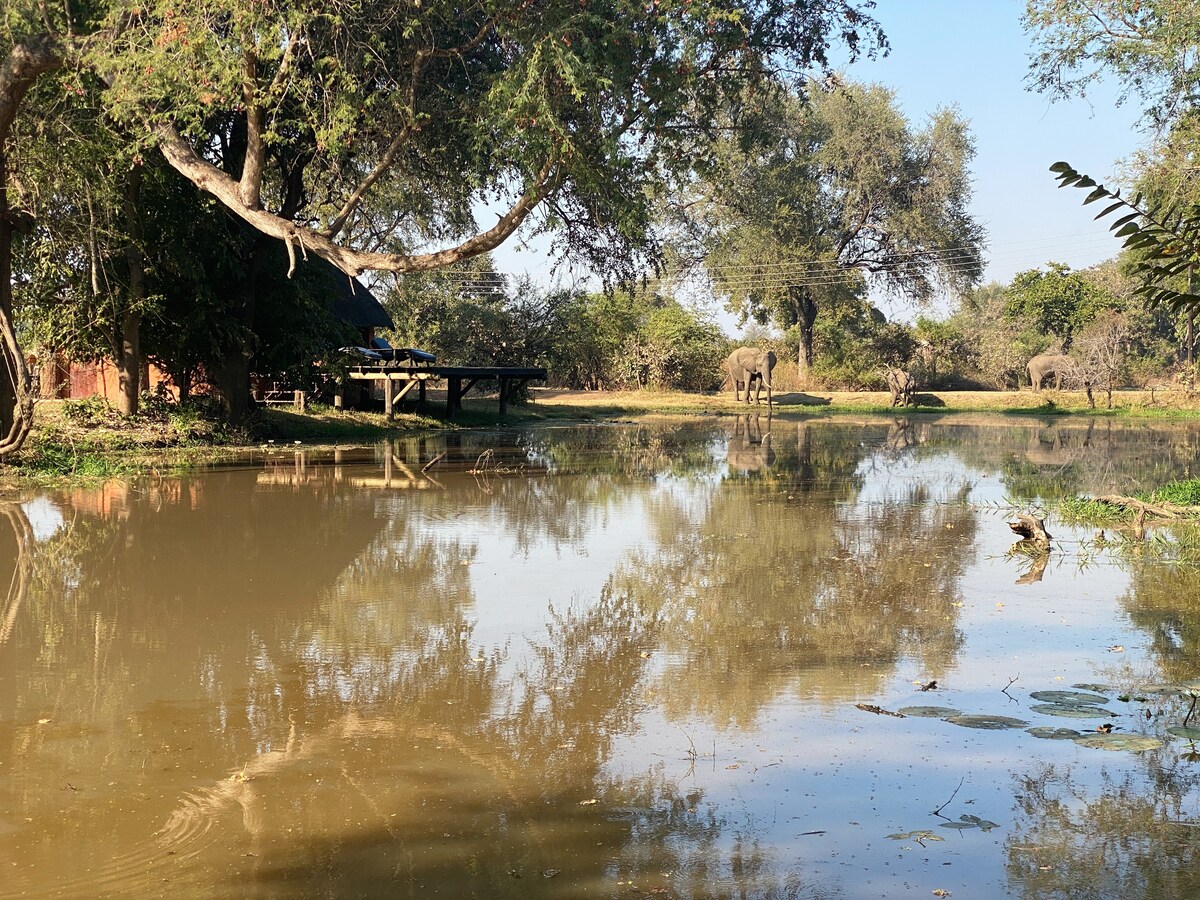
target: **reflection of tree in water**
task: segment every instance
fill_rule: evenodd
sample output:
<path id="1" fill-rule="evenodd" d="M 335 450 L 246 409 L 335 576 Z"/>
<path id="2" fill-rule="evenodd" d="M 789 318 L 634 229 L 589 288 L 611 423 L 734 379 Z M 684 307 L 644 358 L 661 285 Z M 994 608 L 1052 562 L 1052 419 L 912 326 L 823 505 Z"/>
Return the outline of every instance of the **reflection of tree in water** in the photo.
<path id="1" fill-rule="evenodd" d="M 32 527 L 21 505 L 10 503 L 0 503 L 0 518 L 7 527 L 0 527 L 0 561 L 11 562 L 11 568 L 6 570 L 4 562 L 0 562 L 0 648 L 4 645 L 11 636 L 27 592 L 30 578 L 34 540 Z"/>
<path id="2" fill-rule="evenodd" d="M 86 720 L 99 696 L 112 727 L 77 751 L 93 770 L 87 809 L 72 821 L 83 854 L 105 833 L 126 790 L 130 748 L 194 747 L 177 774 L 166 771 L 179 757 L 155 756 L 139 787 L 165 800 L 139 810 L 139 821 L 169 822 L 171 840 L 214 825 L 213 835 L 247 834 L 256 854 L 230 875 L 309 891 L 371 896 L 436 884 L 449 895 L 528 896 L 547 884 L 559 892 L 601 890 L 636 876 L 644 889 L 669 886 L 676 896 L 709 896 L 718 880 L 747 896 L 818 896 L 814 885 L 796 881 L 701 794 L 684 794 L 662 765 L 631 774 L 608 770 L 613 739 L 632 730 L 660 647 L 686 662 L 660 683 L 675 716 L 691 712 L 723 722 L 740 721 L 780 691 L 794 688 L 832 699 L 876 688 L 859 680 L 859 663 L 919 659 L 933 678 L 958 649 L 951 609 L 954 577 L 974 534 L 974 516 L 966 507 L 854 502 L 865 481 L 859 463 L 882 440 L 883 428 L 772 424 L 772 464 L 743 479 L 730 472 L 720 427 L 592 429 L 580 449 L 551 431 L 538 453 L 552 472 L 582 471 L 581 477 L 519 476 L 494 480 L 487 495 L 473 477 L 449 465 L 427 492 L 357 491 L 347 470 L 279 472 L 274 480 L 236 473 L 155 485 L 145 498 L 114 502 L 104 516 L 85 517 L 50 543 L 61 555 L 44 554 L 29 597 L 46 627 L 12 637 L 28 670 L 51 649 L 62 655 L 44 679 L 21 679 L 23 709 L 60 696 L 63 672 L 70 694 L 56 716 Z M 552 619 L 528 666 L 480 646 L 471 617 L 475 588 L 468 579 L 477 538 L 447 536 L 435 518 L 461 508 L 486 527 L 512 529 L 518 546 L 585 540 L 594 516 L 625 502 L 645 502 L 657 552 L 616 572 L 602 595 Z M 645 483 L 668 473 L 686 489 L 645 492 Z M 37 783 L 42 796 L 57 796 L 53 772 Z M 10 758 L 7 772 L 30 771 Z M 414 450 L 416 463 L 435 447 Z"/>
<path id="3" fill-rule="evenodd" d="M 1200 570 L 1193 565 L 1178 565 L 1133 559 L 1130 563 L 1130 585 L 1121 601 L 1132 623 L 1148 635 L 1150 647 L 1166 683 L 1186 682 L 1195 678 L 1200 669 Z"/>
<path id="4" fill-rule="evenodd" d="M 1010 889 L 1028 898 L 1121 898 L 1127 900 L 1200 896 L 1200 830 L 1196 826 L 1195 792 L 1200 785 L 1200 777 L 1169 749 L 1139 755 L 1145 766 L 1120 775 L 1102 771 L 1098 788 L 1085 787 L 1076 779 L 1073 766 L 1047 765 L 1017 779 L 1017 819 L 1005 842 Z"/>
<path id="5" fill-rule="evenodd" d="M 975 537 L 976 513 L 966 505 L 930 504 L 917 489 L 906 501 L 854 506 L 847 503 L 860 476 L 851 477 L 866 450 L 846 432 L 817 433 L 802 424 L 788 443 L 776 442 L 775 479 L 715 492 L 704 509 L 661 500 L 654 510 L 658 548 L 653 554 L 629 560 L 612 578 L 612 588 L 631 597 L 646 614 L 661 618 L 661 645 L 684 662 L 667 670 L 660 693 L 671 716 L 709 716 L 718 722 L 747 724 L 780 692 L 791 688 L 832 700 L 875 691 L 879 667 L 914 658 L 933 678 L 953 662 L 960 643 L 952 604 Z"/>
<path id="6" fill-rule="evenodd" d="M 1121 494 L 1152 489 L 1169 480 L 1188 477 L 1200 448 L 1200 431 L 1193 427 L 1138 428 L 1092 419 L 1085 424 L 1053 423 L 1011 427 L 1004 445 L 1006 452 L 1001 460 L 991 460 L 1000 470 L 1011 497 L 1022 500 L 1051 499 L 1108 493 L 1116 488 Z M 996 448 L 995 441 L 981 441 L 977 444 L 964 444 L 963 453 Z"/>

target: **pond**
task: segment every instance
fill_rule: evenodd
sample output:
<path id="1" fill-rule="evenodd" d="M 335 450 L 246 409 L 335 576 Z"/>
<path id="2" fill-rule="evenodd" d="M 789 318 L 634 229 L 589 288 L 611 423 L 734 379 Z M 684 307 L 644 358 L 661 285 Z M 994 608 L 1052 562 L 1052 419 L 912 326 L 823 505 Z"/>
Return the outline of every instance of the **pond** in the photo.
<path id="1" fill-rule="evenodd" d="M 1008 518 L 1061 495 L 1133 491 L 1198 473 L 1200 427 L 953 418 L 792 420 L 714 416 L 647 423 L 438 433 L 339 452 L 272 446 L 248 464 L 179 477 L 153 477 L 29 493 L 0 507 L 0 887 L 2 896 L 343 897 L 1176 897 L 1200 895 L 1200 752 L 1190 690 L 1200 688 L 1200 572 L 1176 560 L 1167 533 L 1138 542 L 1047 518 L 1055 543 L 1047 560 L 1014 553 Z"/>

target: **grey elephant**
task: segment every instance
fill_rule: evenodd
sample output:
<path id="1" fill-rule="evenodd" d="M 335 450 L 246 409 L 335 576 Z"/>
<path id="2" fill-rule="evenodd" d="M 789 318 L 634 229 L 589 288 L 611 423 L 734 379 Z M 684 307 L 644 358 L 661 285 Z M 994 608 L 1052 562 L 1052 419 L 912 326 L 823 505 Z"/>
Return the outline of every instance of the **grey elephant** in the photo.
<path id="1" fill-rule="evenodd" d="M 1053 374 L 1055 380 L 1055 389 L 1061 389 L 1063 376 L 1068 375 L 1074 370 L 1075 364 L 1070 357 L 1060 353 L 1047 353 L 1037 355 L 1031 358 L 1027 364 L 1026 369 L 1034 392 L 1039 392 L 1046 378 Z"/>
<path id="2" fill-rule="evenodd" d="M 741 401 L 740 390 L 744 386 L 745 392 L 744 402 L 749 404 L 751 383 L 755 384 L 755 405 L 759 404 L 762 384 L 766 385 L 768 408 L 772 402 L 772 371 L 777 361 L 775 352 L 749 347 L 740 347 L 732 352 L 727 359 L 726 365 L 735 393 L 735 401 Z"/>
<path id="3" fill-rule="evenodd" d="M 915 387 L 915 379 L 906 371 L 898 369 L 889 369 L 886 374 L 886 381 L 891 399 L 891 405 L 894 407 L 898 405 L 908 406 L 912 404 L 912 397 Z"/>

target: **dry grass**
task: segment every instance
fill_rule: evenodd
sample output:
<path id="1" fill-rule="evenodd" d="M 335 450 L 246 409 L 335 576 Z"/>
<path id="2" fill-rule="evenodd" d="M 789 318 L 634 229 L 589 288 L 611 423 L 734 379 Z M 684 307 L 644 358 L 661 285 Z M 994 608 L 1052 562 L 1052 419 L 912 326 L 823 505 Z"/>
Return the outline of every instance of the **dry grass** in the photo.
<path id="1" fill-rule="evenodd" d="M 1089 413 L 1084 392 L 1045 390 L 1038 394 L 1028 391 L 925 391 L 915 394 L 916 409 L 892 408 L 887 392 L 833 392 L 814 390 L 810 391 L 779 391 L 775 393 L 774 413 L 869 412 L 899 413 L 918 412 L 982 412 L 1048 414 L 1067 412 Z M 533 409 L 546 414 L 596 415 L 665 413 L 730 414 L 748 409 L 744 404 L 735 403 L 731 391 L 716 394 L 646 391 L 595 392 L 533 389 Z M 1187 395 L 1182 391 L 1153 391 L 1130 390 L 1114 392 L 1112 415 L 1162 417 L 1200 417 L 1200 394 Z M 1097 394 L 1097 413 L 1106 413 L 1103 394 Z"/>

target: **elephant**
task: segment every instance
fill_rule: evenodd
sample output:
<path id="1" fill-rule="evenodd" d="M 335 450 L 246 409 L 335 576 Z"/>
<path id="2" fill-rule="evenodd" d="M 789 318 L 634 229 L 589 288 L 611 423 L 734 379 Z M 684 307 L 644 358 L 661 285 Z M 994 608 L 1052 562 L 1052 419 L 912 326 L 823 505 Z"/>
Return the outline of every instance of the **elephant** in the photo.
<path id="1" fill-rule="evenodd" d="M 898 369 L 889 369 L 886 374 L 886 381 L 891 398 L 891 405 L 894 407 L 898 405 L 908 406 L 912 404 L 912 397 L 915 386 L 915 379 L 906 371 Z"/>
<path id="2" fill-rule="evenodd" d="M 1061 389 L 1063 375 L 1072 373 L 1075 367 L 1075 362 L 1070 357 L 1060 353 L 1048 353 L 1034 356 L 1028 361 L 1026 368 L 1034 392 L 1040 392 L 1044 379 L 1051 375 L 1055 375 L 1055 389 Z"/>
<path id="3" fill-rule="evenodd" d="M 739 392 L 743 384 L 745 389 L 744 403 L 749 404 L 751 383 L 755 384 L 755 404 L 759 406 L 761 387 L 765 383 L 767 390 L 767 403 L 770 408 L 772 401 L 772 384 L 771 373 L 777 362 L 775 352 L 749 347 L 740 347 L 732 352 L 727 359 L 726 364 L 735 394 L 735 401 L 742 400 Z"/>

